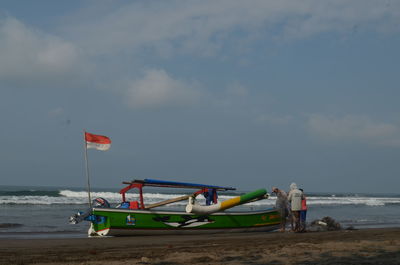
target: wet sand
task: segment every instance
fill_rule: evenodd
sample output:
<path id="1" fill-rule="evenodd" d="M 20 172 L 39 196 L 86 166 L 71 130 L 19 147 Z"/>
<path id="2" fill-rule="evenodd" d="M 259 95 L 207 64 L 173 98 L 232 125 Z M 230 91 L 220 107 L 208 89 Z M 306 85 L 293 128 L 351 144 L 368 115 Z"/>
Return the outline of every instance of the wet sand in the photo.
<path id="1" fill-rule="evenodd" d="M 157 264 L 161 265 L 174 264 L 305 264 L 400 264 L 400 228 L 387 228 L 385 229 L 346 230 L 329 232 L 286 233 L 271 232 L 267 233 L 227 234 L 210 235 L 174 236 L 150 236 L 111 238 L 78 238 L 56 239 L 0 239 L 0 264 Z"/>

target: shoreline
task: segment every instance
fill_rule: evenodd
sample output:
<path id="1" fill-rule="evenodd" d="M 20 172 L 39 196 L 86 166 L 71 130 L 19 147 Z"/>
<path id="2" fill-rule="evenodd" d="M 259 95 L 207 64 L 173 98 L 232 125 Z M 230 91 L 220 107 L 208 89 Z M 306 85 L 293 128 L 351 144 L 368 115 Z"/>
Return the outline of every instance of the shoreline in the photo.
<path id="1" fill-rule="evenodd" d="M 8 239 L 0 238 L 0 264 L 83 264 L 189 264 L 323 264 L 353 264 L 378 261 L 382 264 L 397 264 L 400 259 L 400 228 L 381 228 L 378 229 L 344 230 L 327 232 L 285 233 L 274 232 L 201 235 L 119 237 L 101 238 L 72 238 Z"/>
<path id="2" fill-rule="evenodd" d="M 87 228 L 83 229 L 85 230 L 79 231 L 45 231 L 47 232 L 39 231 L 3 231 L 2 232 L 0 228 L 0 240 L 17 240 L 40 239 L 81 239 L 88 238 L 87 233 Z M 378 229 L 393 229 L 400 228 L 398 224 L 394 224 L 388 225 L 389 224 L 375 225 L 370 224 L 366 225 L 348 225 L 344 227 L 342 225 L 342 230 L 355 230 Z M 290 226 L 286 226 L 286 233 L 290 233 Z M 311 225 L 308 232 L 319 232 L 317 231 L 312 231 Z M 275 232 L 278 230 L 273 231 L 271 232 Z"/>

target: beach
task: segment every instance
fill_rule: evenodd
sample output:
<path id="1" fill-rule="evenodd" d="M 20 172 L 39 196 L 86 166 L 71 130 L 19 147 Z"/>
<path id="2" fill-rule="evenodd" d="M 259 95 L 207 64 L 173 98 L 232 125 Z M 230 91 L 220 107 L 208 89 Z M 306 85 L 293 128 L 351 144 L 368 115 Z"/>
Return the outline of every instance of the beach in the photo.
<path id="1" fill-rule="evenodd" d="M 288 232 L 284 233 L 275 232 L 199 235 L 120 237 L 98 238 L 68 238 L 34 239 L 0 239 L 0 264 L 160 264 L 294 264 L 400 264 L 400 228 L 382 228 L 380 229 L 343 230 L 338 231 L 295 233 Z"/>
<path id="2" fill-rule="evenodd" d="M 85 222 L 74 225 L 68 223 L 69 217 L 79 211 L 87 209 L 87 194 L 82 188 L 68 189 L 57 187 L 48 188 L 40 187 L 3 187 L 0 191 L 0 264 L 165 264 L 325 264 L 399 264 L 400 256 L 400 222 L 398 216 L 398 209 L 400 202 L 400 194 L 351 194 L 329 193 L 309 193 L 308 198 L 309 209 L 307 218 L 309 224 L 313 221 L 329 216 L 341 224 L 343 230 L 331 232 L 283 233 L 276 232 L 219 234 L 210 235 L 148 236 L 96 238 L 86 238 L 89 223 Z M 159 189 L 146 193 L 146 203 L 150 204 L 184 195 L 183 193 L 167 193 Z M 119 192 L 114 190 L 99 189 L 92 193 L 93 197 L 107 198 L 114 208 L 121 200 Z M 269 209 L 275 205 L 275 197 L 250 203 L 246 206 L 255 211 Z M 182 209 L 187 202 L 180 202 L 164 210 Z M 242 194 L 238 192 L 219 196 L 222 201 Z M 345 230 L 352 227 L 357 230 Z M 138 199 L 132 196 L 131 200 Z"/>

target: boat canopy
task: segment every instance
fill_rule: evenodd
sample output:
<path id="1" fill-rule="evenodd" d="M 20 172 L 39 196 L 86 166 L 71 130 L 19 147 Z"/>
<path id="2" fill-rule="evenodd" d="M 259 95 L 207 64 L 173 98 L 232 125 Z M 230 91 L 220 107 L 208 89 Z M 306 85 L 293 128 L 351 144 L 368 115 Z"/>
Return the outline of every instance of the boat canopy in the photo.
<path id="1" fill-rule="evenodd" d="M 213 189 L 222 191 L 231 190 L 236 190 L 236 188 L 230 187 L 217 186 L 211 185 L 199 184 L 182 182 L 168 181 L 152 179 L 145 179 L 143 180 L 135 180 L 131 182 L 124 182 L 124 184 L 142 184 L 142 186 L 164 187 L 177 188 L 183 188 L 204 189 Z"/>
<path id="2" fill-rule="evenodd" d="M 215 204 L 217 201 L 217 191 L 237 190 L 236 188 L 211 185 L 198 184 L 192 183 L 180 182 L 159 180 L 153 179 L 146 179 L 142 180 L 136 180 L 129 182 L 123 182 L 123 184 L 129 185 L 119 191 L 122 196 L 122 201 L 126 203 L 126 198 L 125 193 L 131 189 L 136 188 L 139 190 L 140 204 L 139 209 L 147 209 L 163 205 L 182 200 L 188 199 L 189 197 L 210 191 L 208 200 L 212 200 Z M 146 186 L 157 187 L 180 188 L 195 189 L 199 190 L 190 195 L 181 196 L 181 197 L 153 204 L 146 207 L 144 204 L 143 192 L 142 188 Z"/>

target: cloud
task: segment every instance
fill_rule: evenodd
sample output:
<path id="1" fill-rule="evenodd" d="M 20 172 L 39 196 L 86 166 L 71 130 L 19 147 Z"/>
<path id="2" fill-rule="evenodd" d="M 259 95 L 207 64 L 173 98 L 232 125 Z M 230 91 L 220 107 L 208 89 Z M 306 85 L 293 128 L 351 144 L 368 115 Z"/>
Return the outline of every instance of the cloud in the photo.
<path id="1" fill-rule="evenodd" d="M 63 115 L 64 115 L 65 111 L 62 107 L 58 107 L 54 109 L 51 109 L 48 113 L 49 116 L 52 117 L 59 117 Z"/>
<path id="2" fill-rule="evenodd" d="M 76 14 L 75 23 L 71 23 L 66 31 L 80 42 L 83 47 L 91 48 L 94 53 L 115 53 L 153 48 L 161 53 L 188 52 L 198 55 L 216 55 L 221 51 L 225 52 L 236 43 L 247 43 L 247 40 L 256 40 L 260 38 L 265 38 L 273 40 L 306 38 L 322 33 L 329 33 L 352 34 L 356 26 L 358 32 L 368 31 L 383 32 L 399 32 L 398 23 L 400 16 L 400 4 L 396 2 L 387 2 L 372 0 L 356 0 L 352 1 L 336 0 L 308 0 L 302 1 L 284 0 L 280 1 L 254 0 L 250 2 L 239 0 L 222 0 L 186 1 L 176 0 L 174 1 L 129 2 L 118 6 L 114 2 L 110 2 L 109 8 L 93 11 L 93 7 L 89 7 Z"/>
<path id="3" fill-rule="evenodd" d="M 319 114 L 313 114 L 309 116 L 307 123 L 307 127 L 310 133 L 321 139 L 331 141 L 352 141 L 384 146 L 400 146 L 400 126 L 396 124 L 377 122 L 365 116 L 346 115 L 346 116 L 340 118 L 327 116 Z"/>
<path id="4" fill-rule="evenodd" d="M 227 86 L 219 96 L 217 92 L 211 93 L 207 93 L 213 106 L 217 108 L 221 108 L 225 111 L 237 111 L 237 109 L 243 109 L 248 107 L 249 97 L 249 90 L 246 86 L 236 81 L 227 85 Z"/>
<path id="5" fill-rule="evenodd" d="M 290 115 L 283 115 L 265 114 L 261 114 L 257 116 L 256 115 L 255 121 L 256 123 L 261 124 L 280 125 L 288 125 L 292 120 L 293 122 L 293 117 Z"/>
<path id="6" fill-rule="evenodd" d="M 238 82 L 235 82 L 233 83 L 227 87 L 226 92 L 226 93 L 228 96 L 237 97 L 246 97 L 249 93 L 249 92 L 248 88 L 243 85 L 242 84 Z"/>
<path id="7" fill-rule="evenodd" d="M 32 82 L 49 82 L 63 78 L 64 80 L 73 74 L 76 75 L 77 71 L 83 69 L 80 67 L 83 63 L 80 57 L 80 51 L 76 46 L 59 38 L 28 27 L 18 20 L 12 17 L 0 18 L 0 80 L 7 81 L 16 84 L 32 84 Z"/>
<path id="8" fill-rule="evenodd" d="M 140 79 L 135 80 L 131 82 L 125 92 L 126 97 L 125 98 L 126 102 L 130 107 L 140 109 L 148 109 L 164 107 L 179 106 L 186 106 L 195 103 L 202 94 L 196 89 L 196 85 L 175 79 L 168 75 L 165 70 L 155 69 L 150 69 L 145 71 L 143 77 Z"/>

